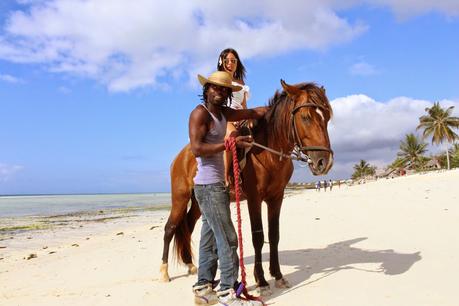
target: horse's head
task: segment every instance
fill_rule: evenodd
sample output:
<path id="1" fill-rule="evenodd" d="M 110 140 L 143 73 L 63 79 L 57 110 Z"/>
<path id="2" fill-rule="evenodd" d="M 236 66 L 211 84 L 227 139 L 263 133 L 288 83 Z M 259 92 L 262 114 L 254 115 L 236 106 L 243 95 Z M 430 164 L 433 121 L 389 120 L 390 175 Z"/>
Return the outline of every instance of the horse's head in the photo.
<path id="1" fill-rule="evenodd" d="M 314 175 L 324 175 L 329 171 L 333 163 L 333 151 L 331 150 L 327 127 L 332 114 L 332 110 L 324 89 L 312 83 L 307 83 L 296 85 L 290 85 L 281 79 L 281 84 L 284 90 L 292 101 L 291 121 L 292 127 L 293 137 L 296 149 L 308 157 L 309 168 Z"/>

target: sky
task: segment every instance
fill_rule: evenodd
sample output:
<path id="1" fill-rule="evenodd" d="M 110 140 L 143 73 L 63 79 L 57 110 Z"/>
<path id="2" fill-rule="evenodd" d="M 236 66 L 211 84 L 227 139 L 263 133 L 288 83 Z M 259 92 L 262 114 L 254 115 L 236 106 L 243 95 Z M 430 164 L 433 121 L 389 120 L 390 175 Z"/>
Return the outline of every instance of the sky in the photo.
<path id="1" fill-rule="evenodd" d="M 455 106 L 453 115 L 459 116 L 459 0 L 350 0 L 246 1 L 136 0 L 1 0 L 0 5 L 0 194 L 108 193 L 149 192 L 170 191 L 169 167 L 175 156 L 188 141 L 188 115 L 198 103 L 202 90 L 196 78 L 197 73 L 208 75 L 215 69 L 220 51 L 230 46 L 237 50 L 247 70 L 246 82 L 251 90 L 250 107 L 266 105 L 280 85 L 281 78 L 289 83 L 314 82 L 324 86 L 334 111 L 328 130 L 335 155 L 334 165 L 327 176 L 314 178 L 306 167 L 296 166 L 292 181 L 299 182 L 350 177 L 354 165 L 362 159 L 382 168 L 395 159 L 400 143 L 408 133 L 420 134 L 416 127 L 426 108 L 438 100 L 443 107 Z M 431 147 L 430 154 L 443 148 Z"/>

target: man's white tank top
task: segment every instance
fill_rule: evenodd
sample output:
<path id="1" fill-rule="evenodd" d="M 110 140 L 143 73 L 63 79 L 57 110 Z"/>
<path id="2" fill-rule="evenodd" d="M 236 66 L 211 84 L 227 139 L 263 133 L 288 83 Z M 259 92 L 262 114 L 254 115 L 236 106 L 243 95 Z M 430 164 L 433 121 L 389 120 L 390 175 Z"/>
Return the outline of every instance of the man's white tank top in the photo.
<path id="1" fill-rule="evenodd" d="M 194 183 L 200 185 L 217 183 L 223 181 L 224 181 L 224 170 L 223 151 L 213 155 L 204 157 L 196 157 L 197 163 L 197 173 L 194 179 Z M 213 120 L 213 125 L 205 137 L 204 142 L 206 143 L 213 144 L 224 143 L 224 138 L 226 133 L 227 121 L 224 115 L 222 113 L 222 119 L 220 120 L 213 114 L 210 112 L 204 104 L 201 105 L 208 111 L 211 116 Z"/>

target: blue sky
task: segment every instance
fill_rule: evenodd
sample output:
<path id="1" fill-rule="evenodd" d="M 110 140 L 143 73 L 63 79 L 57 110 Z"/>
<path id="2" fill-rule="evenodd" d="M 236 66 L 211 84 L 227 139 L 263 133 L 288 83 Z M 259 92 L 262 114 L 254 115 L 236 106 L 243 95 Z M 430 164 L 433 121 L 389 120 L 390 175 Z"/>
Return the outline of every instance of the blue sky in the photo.
<path id="1" fill-rule="evenodd" d="M 175 155 L 188 141 L 188 115 L 199 101 L 200 88 L 195 73 L 208 74 L 214 69 L 219 52 L 226 47 L 234 47 L 239 51 L 247 70 L 247 82 L 251 89 L 250 106 L 264 105 L 278 88 L 281 77 L 290 83 L 313 81 L 325 86 L 336 115 L 328 127 L 335 152 L 335 165 L 326 178 L 346 178 L 352 173 L 352 165 L 363 159 L 381 167 L 392 161 L 405 134 L 415 131 L 418 118 L 435 100 L 446 106 L 455 105 L 454 115 L 459 115 L 459 2 L 450 0 L 436 1 L 347 0 L 343 1 L 255 1 L 248 3 L 243 1 L 203 3 L 199 1 L 137 1 L 135 5 L 119 0 L 82 1 L 8 0 L 0 3 L 0 194 L 132 192 L 166 191 L 170 190 L 169 167 Z M 306 168 L 296 167 L 293 181 L 314 181 Z"/>

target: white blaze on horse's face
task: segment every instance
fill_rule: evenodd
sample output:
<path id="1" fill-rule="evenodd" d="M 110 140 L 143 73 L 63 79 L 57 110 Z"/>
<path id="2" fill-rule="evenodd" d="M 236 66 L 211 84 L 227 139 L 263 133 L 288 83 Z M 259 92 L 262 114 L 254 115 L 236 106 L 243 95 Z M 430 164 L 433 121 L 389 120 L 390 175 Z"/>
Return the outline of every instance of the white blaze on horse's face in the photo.
<path id="1" fill-rule="evenodd" d="M 324 120 L 325 122 L 325 118 L 322 112 L 319 108 L 316 108 L 315 110 L 321 117 L 323 122 Z"/>

